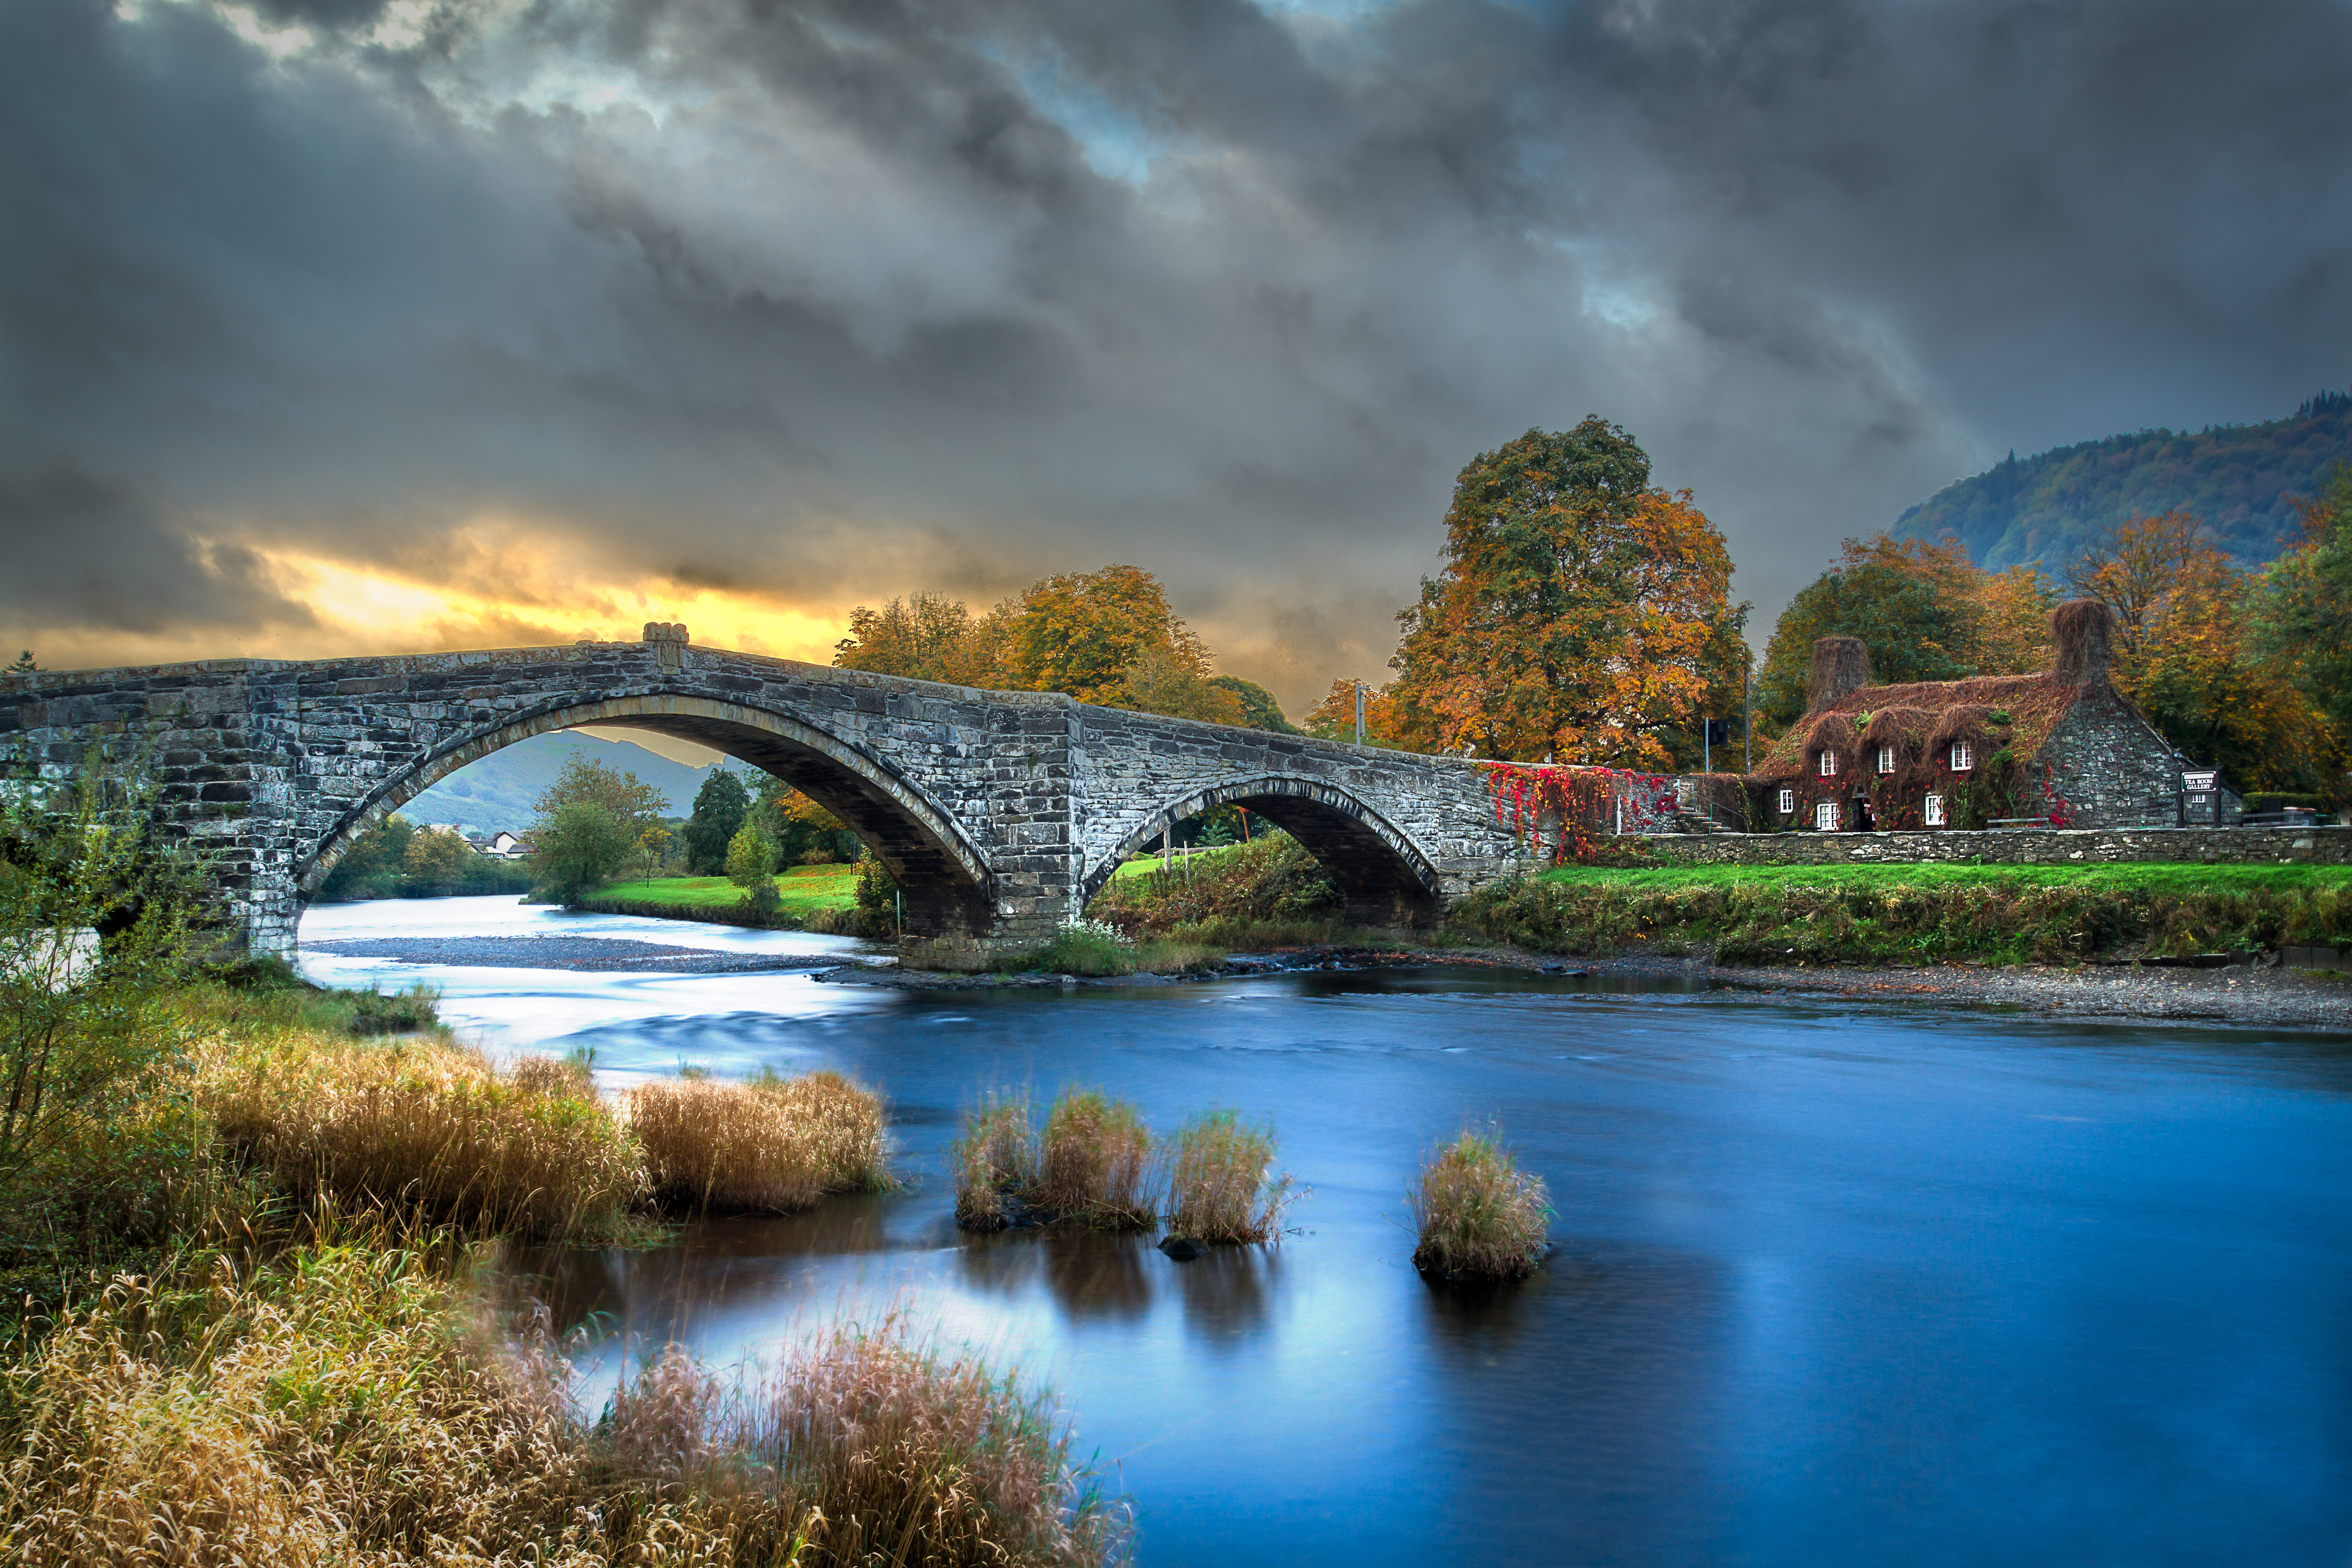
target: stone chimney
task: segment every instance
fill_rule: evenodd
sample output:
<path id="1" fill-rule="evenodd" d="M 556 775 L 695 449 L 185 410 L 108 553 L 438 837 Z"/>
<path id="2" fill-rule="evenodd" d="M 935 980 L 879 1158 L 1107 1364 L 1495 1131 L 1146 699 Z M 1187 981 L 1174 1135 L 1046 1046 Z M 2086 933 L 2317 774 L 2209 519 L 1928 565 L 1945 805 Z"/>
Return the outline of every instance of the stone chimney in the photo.
<path id="1" fill-rule="evenodd" d="M 2105 684 L 2110 680 L 2111 644 L 2116 623 L 2112 611 L 2098 599 L 2080 598 L 2060 605 L 2052 615 L 2052 634 L 2054 660 L 2052 674 L 2060 682 L 2072 685 Z"/>
<path id="2" fill-rule="evenodd" d="M 1861 639 L 1849 637 L 1827 637 L 1815 639 L 1808 689 L 1807 712 L 1818 712 L 1854 690 L 1871 684 L 1872 675 L 1866 646 Z"/>

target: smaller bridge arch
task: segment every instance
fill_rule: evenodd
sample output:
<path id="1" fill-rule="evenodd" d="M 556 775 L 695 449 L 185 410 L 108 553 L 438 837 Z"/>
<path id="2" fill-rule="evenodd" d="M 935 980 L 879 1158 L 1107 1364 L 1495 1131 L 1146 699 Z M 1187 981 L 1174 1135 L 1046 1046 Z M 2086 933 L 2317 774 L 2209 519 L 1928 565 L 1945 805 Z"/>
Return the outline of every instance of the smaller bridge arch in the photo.
<path id="1" fill-rule="evenodd" d="M 382 781 L 357 809 L 346 816 L 296 870 L 298 895 L 306 903 L 357 838 L 441 778 L 532 735 L 593 725 L 635 728 L 693 742 L 744 761 L 801 790 L 838 816 L 880 858 L 905 891 L 908 930 L 931 933 L 985 930 L 990 910 L 992 879 L 987 856 L 961 822 L 915 783 L 868 751 L 792 715 L 756 706 L 674 692 L 656 692 L 587 701 L 560 701 L 449 744 Z"/>
<path id="2" fill-rule="evenodd" d="M 1122 863 L 1178 823 L 1225 804 L 1240 806 L 1288 832 L 1330 874 L 1345 902 L 1347 920 L 1359 924 L 1418 925 L 1434 916 L 1446 893 L 1437 868 L 1412 837 L 1354 791 L 1327 781 L 1274 772 L 1218 780 L 1196 788 L 1160 806 L 1085 873 L 1081 902 L 1090 904 Z"/>

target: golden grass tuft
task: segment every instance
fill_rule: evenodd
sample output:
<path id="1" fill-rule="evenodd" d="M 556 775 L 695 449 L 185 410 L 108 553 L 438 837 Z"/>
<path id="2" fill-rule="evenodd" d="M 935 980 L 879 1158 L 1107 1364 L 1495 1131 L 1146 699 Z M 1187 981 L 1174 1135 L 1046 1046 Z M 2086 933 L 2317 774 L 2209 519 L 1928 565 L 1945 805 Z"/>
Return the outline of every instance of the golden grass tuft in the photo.
<path id="1" fill-rule="evenodd" d="M 1024 1096 L 988 1100 L 969 1114 L 953 1154 L 958 1184 L 957 1217 L 968 1229 L 997 1229 L 1014 1223 L 1076 1221 L 1108 1229 L 1145 1229 L 1158 1223 L 1158 1158 L 1154 1142 L 1137 1108 L 1091 1090 L 1066 1090 L 1049 1108 L 1042 1135 L 1034 1128 L 1030 1100 Z"/>
<path id="2" fill-rule="evenodd" d="M 976 1230 L 998 1230 L 1012 1223 L 1019 1195 L 1034 1187 L 1040 1158 L 1030 1100 L 1024 1095 L 1007 1098 L 992 1097 L 967 1115 L 965 1128 L 954 1146 L 951 1156 L 957 1181 L 956 1219 L 961 1226 Z"/>
<path id="3" fill-rule="evenodd" d="M 1542 1178 L 1519 1170 L 1515 1158 L 1494 1139 L 1465 1131 L 1453 1144 L 1438 1152 L 1424 1168 L 1408 1198 L 1417 1224 L 1418 1244 L 1412 1258 L 1418 1268 L 1437 1275 L 1521 1278 L 1529 1273 L 1547 1247 L 1548 1194 Z"/>
<path id="4" fill-rule="evenodd" d="M 1157 1222 L 1153 1141 L 1135 1105 L 1087 1090 L 1068 1090 L 1049 1107 L 1040 1148 L 1037 1176 L 1029 1198 L 1036 1206 L 1056 1215 L 1078 1219 L 1106 1229 L 1144 1229 Z"/>
<path id="5" fill-rule="evenodd" d="M 213 1037 L 196 1050 L 195 1098 L 230 1149 L 307 1204 L 331 1193 L 345 1203 L 416 1212 L 470 1228 L 509 1231 L 559 1240 L 593 1241 L 620 1235 L 645 1186 L 639 1151 L 604 1103 L 561 1072 L 533 1068 L 520 1076 L 500 1075 L 478 1052 L 431 1038 L 375 1045 L 297 1028 Z"/>
<path id="6" fill-rule="evenodd" d="M 1276 1142 L 1270 1127 L 1244 1125 L 1232 1110 L 1200 1116 L 1186 1125 L 1174 1139 L 1170 1186 L 1168 1227 L 1171 1235 L 1213 1243 L 1255 1243 L 1266 1241 L 1277 1232 L 1282 1213 L 1292 1198 L 1290 1176 L 1271 1173 Z"/>
<path id="7" fill-rule="evenodd" d="M 626 1099 L 626 1122 L 642 1147 L 655 1197 L 663 1204 L 738 1212 L 788 1213 L 806 1209 L 829 1194 L 877 1190 L 886 1184 L 882 1107 L 878 1098 L 835 1072 L 822 1071 L 789 1080 L 771 1076 L 745 1084 L 685 1077 L 640 1085 Z"/>
<path id="8" fill-rule="evenodd" d="M 1115 1560 L 1126 1548 L 1122 1512 L 1088 1489 L 1045 1405 L 965 1357 L 944 1363 L 912 1350 L 896 1331 L 833 1334 L 749 1394 L 730 1399 L 683 1355 L 667 1352 L 593 1426 L 572 1413 L 570 1367 L 543 1342 L 516 1343 L 489 1333 L 478 1304 L 422 1247 L 381 1233 L 311 1246 L 249 1276 L 216 1258 L 160 1281 L 124 1277 L 6 1369 L 10 1397 L 0 1405 L 0 1562 L 193 1568 L 467 1564 L 479 1568 L 764 1568 L 861 1564 L 1072 1564 Z"/>

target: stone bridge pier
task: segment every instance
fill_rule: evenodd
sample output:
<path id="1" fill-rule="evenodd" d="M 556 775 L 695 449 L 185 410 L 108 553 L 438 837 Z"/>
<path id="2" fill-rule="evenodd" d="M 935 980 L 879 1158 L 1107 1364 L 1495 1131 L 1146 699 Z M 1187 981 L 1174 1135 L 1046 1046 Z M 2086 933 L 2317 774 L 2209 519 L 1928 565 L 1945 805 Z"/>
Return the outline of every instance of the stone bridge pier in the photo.
<path id="1" fill-rule="evenodd" d="M 1239 804 L 1297 836 L 1341 887 L 1351 921 L 1389 925 L 1425 922 L 1451 899 L 1519 865 L 1518 845 L 1496 822 L 1483 777 L 1471 763 L 1088 706 L 1057 694 L 987 691 L 689 646 L 683 627 L 654 623 L 644 642 L 312 661 L 239 660 L 0 677 L 0 750 L 58 776 L 96 756 L 108 767 L 145 766 L 158 781 L 170 822 L 205 858 L 227 925 L 255 952 L 290 953 L 301 909 L 355 839 L 440 777 L 529 735 L 594 723 L 650 731 L 712 747 L 789 782 L 838 815 L 883 861 L 905 890 L 907 935 L 917 942 L 1034 943 L 1077 917 L 1119 864 L 1172 824 L 1216 805 Z"/>

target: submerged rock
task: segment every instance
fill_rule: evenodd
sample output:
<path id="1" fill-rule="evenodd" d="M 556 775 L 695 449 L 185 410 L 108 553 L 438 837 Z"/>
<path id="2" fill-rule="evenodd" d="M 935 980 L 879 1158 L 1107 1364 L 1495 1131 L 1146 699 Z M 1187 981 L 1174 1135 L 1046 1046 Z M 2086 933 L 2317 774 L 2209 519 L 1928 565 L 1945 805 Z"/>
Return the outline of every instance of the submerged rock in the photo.
<path id="1" fill-rule="evenodd" d="M 1205 1255 L 1207 1249 L 1200 1243 L 1189 1237 L 1171 1236 L 1158 1244 L 1160 1249 L 1172 1260 L 1181 1262 L 1192 1260 Z"/>

